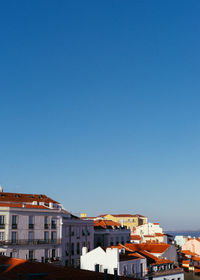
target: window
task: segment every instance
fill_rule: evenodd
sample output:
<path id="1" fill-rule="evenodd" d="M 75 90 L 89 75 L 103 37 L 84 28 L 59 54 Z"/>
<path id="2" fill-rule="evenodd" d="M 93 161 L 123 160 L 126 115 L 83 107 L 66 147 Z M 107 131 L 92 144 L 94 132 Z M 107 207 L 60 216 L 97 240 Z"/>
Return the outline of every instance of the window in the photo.
<path id="1" fill-rule="evenodd" d="M 132 219 L 132 222 L 135 222 L 135 219 Z"/>
<path id="2" fill-rule="evenodd" d="M 75 230 L 74 227 L 71 227 L 71 236 L 75 236 L 74 235 Z"/>
<path id="3" fill-rule="evenodd" d="M 74 255 L 74 243 L 71 243 L 71 255 Z"/>
<path id="4" fill-rule="evenodd" d="M 17 235 L 17 233 L 16 232 L 12 232 L 11 237 L 11 241 L 12 243 L 16 243 Z"/>
<path id="5" fill-rule="evenodd" d="M 143 264 L 141 262 L 140 267 L 141 278 L 143 275 Z"/>
<path id="6" fill-rule="evenodd" d="M 14 215 L 12 217 L 12 229 L 16 229 L 17 227 L 17 217 L 18 216 Z"/>
<path id="7" fill-rule="evenodd" d="M 44 228 L 47 229 L 48 229 L 48 216 L 45 216 L 44 219 Z"/>
<path id="8" fill-rule="evenodd" d="M 127 267 L 125 266 L 123 266 L 123 275 L 126 276 L 127 272 Z"/>
<path id="9" fill-rule="evenodd" d="M 52 249 L 52 258 L 55 258 L 56 254 L 56 250 L 54 249 Z"/>
<path id="10" fill-rule="evenodd" d="M 5 216 L 1 215 L 3 216 L 0 216 L 0 229 L 4 229 L 5 227 Z"/>
<path id="11" fill-rule="evenodd" d="M 52 218 L 51 223 L 51 227 L 52 229 L 56 229 L 56 219 L 54 218 Z"/>
<path id="12" fill-rule="evenodd" d="M 80 243 L 78 241 L 77 246 L 77 255 L 81 254 L 80 253 Z"/>
<path id="13" fill-rule="evenodd" d="M 49 240 L 49 232 L 45 231 L 44 234 L 44 240 L 47 241 Z"/>
<path id="14" fill-rule="evenodd" d="M 29 260 L 33 260 L 34 256 L 33 258 L 34 255 L 33 250 L 29 250 Z"/>
<path id="15" fill-rule="evenodd" d="M 29 229 L 33 229 L 34 227 L 33 216 L 29 216 Z"/>
<path id="16" fill-rule="evenodd" d="M 54 241 L 56 240 L 56 233 L 57 232 L 53 231 L 51 233 L 51 240 Z"/>
<path id="17" fill-rule="evenodd" d="M 90 243 L 89 241 L 87 245 L 88 251 L 89 253 L 90 250 Z"/>
<path id="18" fill-rule="evenodd" d="M 49 256 L 49 250 L 47 249 L 45 249 L 45 262 L 48 260 Z"/>
<path id="19" fill-rule="evenodd" d="M 132 266 L 132 273 L 134 277 L 135 271 L 135 267 L 133 263 Z"/>
<path id="20" fill-rule="evenodd" d="M 65 249 L 66 251 L 65 250 L 65 255 L 68 256 L 69 254 L 69 243 L 66 243 Z"/>
<path id="21" fill-rule="evenodd" d="M 4 241 L 5 239 L 5 233 L 4 232 L 0 232 L 0 241 Z"/>
<path id="22" fill-rule="evenodd" d="M 33 241 L 33 232 L 31 231 L 29 232 L 28 233 L 28 241 L 31 242 Z"/>

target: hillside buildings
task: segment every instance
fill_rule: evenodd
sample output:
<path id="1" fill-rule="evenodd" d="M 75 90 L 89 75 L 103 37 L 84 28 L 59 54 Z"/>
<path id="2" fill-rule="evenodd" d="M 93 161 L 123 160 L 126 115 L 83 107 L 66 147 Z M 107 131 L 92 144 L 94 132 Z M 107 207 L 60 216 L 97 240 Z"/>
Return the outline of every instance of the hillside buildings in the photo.
<path id="1" fill-rule="evenodd" d="M 165 244 L 161 246 L 157 246 L 157 244 L 154 244 L 150 247 L 145 246 L 144 248 L 140 243 L 137 247 L 133 244 L 129 244 L 121 245 L 113 246 L 106 249 L 105 250 L 99 247 L 95 249 L 88 253 L 86 248 L 83 248 L 83 253 L 81 257 L 81 268 L 84 269 L 94 271 L 100 271 L 102 272 L 106 269 L 108 273 L 113 274 L 117 271 L 118 276 L 122 276 L 133 277 L 139 279 L 149 279 L 164 280 L 166 279 L 183 280 L 184 278 L 183 270 L 174 266 L 174 262 L 170 260 L 165 257 L 163 259 L 163 254 L 168 250 L 170 245 Z"/>
<path id="2" fill-rule="evenodd" d="M 93 240 L 94 236 L 93 231 L 93 221 L 83 221 L 66 211 L 61 204 L 50 198 L 44 195 L 9 193 L 0 192 L 0 255 L 1 255 L 30 260 L 36 260 L 42 262 L 53 262 L 68 265 L 79 266 L 81 248 L 86 246 L 89 250 L 93 248 Z"/>
<path id="3" fill-rule="evenodd" d="M 147 223 L 147 217 L 143 216 L 144 215 L 134 214 L 136 215 L 128 214 L 103 214 L 105 215 L 100 215 L 96 218 L 101 218 L 107 220 L 111 220 L 115 222 L 120 223 L 123 228 L 125 226 L 133 232 L 137 226 L 143 225 Z"/>

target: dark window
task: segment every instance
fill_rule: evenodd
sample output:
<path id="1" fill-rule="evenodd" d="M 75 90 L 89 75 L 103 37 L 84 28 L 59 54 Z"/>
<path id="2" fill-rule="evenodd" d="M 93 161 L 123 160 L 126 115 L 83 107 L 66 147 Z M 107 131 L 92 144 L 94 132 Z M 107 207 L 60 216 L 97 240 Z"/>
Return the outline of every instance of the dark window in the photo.
<path id="1" fill-rule="evenodd" d="M 12 229 L 17 229 L 17 217 L 18 216 L 14 215 L 12 217 Z"/>
<path id="2" fill-rule="evenodd" d="M 56 221 L 53 217 L 51 223 L 51 228 L 54 229 L 56 229 Z"/>
<path id="3" fill-rule="evenodd" d="M 29 250 L 29 260 L 33 260 L 33 250 Z"/>
<path id="4" fill-rule="evenodd" d="M 80 243 L 78 241 L 77 246 L 77 255 L 81 254 L 80 253 Z"/>
<path id="5" fill-rule="evenodd" d="M 4 229 L 5 227 L 5 216 L 1 215 L 3 216 L 0 216 L 0 229 Z"/>
<path id="6" fill-rule="evenodd" d="M 52 258 L 55 258 L 56 254 L 56 253 L 55 249 L 52 249 Z"/>
<path id="7" fill-rule="evenodd" d="M 29 229 L 33 229 L 34 227 L 33 216 L 29 216 Z"/>
<path id="8" fill-rule="evenodd" d="M 74 255 L 74 243 L 71 243 L 71 255 Z"/>
<path id="9" fill-rule="evenodd" d="M 11 237 L 11 239 L 12 243 L 16 243 L 17 232 L 16 234 L 16 232 L 12 232 Z"/>

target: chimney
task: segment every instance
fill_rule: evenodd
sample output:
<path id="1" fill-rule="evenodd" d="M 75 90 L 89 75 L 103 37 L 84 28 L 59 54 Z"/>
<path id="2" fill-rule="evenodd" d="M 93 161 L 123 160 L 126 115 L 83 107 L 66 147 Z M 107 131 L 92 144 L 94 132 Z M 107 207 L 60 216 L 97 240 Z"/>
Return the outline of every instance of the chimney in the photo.
<path id="1" fill-rule="evenodd" d="M 3 188 L 0 184 L 0 192 L 3 192 Z"/>
<path id="2" fill-rule="evenodd" d="M 83 247 L 82 250 L 82 256 L 87 254 L 88 250 L 87 247 Z"/>

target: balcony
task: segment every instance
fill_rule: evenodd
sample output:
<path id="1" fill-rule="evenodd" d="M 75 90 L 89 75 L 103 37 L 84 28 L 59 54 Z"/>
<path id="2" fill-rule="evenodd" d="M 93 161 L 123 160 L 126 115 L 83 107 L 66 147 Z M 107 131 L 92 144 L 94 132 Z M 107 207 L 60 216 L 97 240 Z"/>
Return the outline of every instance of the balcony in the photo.
<path id="1" fill-rule="evenodd" d="M 61 244 L 61 239 L 53 239 L 55 240 L 47 239 L 48 240 L 40 239 L 27 240 L 23 239 L 25 240 L 10 240 L 0 241 L 0 246 L 17 245 L 22 245 L 20 246 L 27 245 L 41 245 L 52 244 L 57 245 Z"/>
<path id="2" fill-rule="evenodd" d="M 29 224 L 29 229 L 34 229 L 34 224 Z"/>
<path id="3" fill-rule="evenodd" d="M 0 224 L 0 229 L 5 229 L 5 224 Z"/>
<path id="4" fill-rule="evenodd" d="M 49 227 L 49 225 L 48 224 L 44 224 L 44 229 L 48 229 Z"/>
<path id="5" fill-rule="evenodd" d="M 17 229 L 17 224 L 12 224 L 12 229 Z"/>

